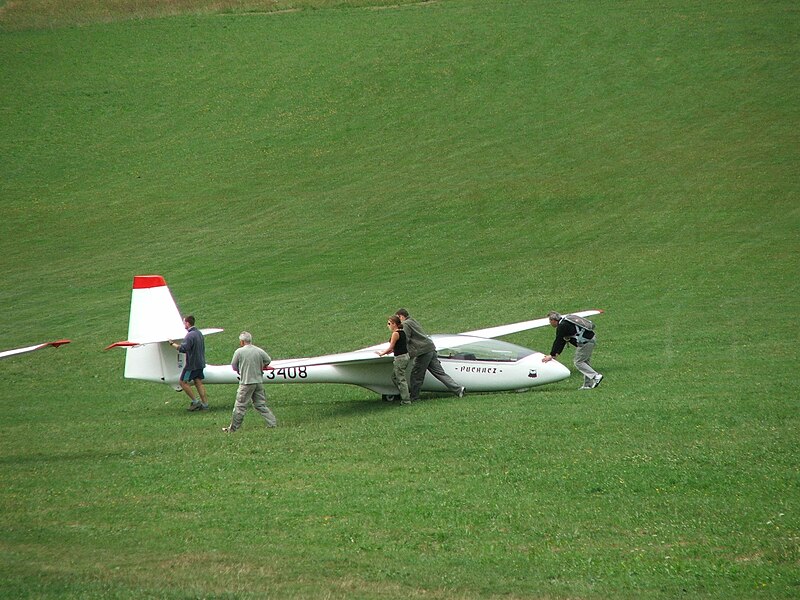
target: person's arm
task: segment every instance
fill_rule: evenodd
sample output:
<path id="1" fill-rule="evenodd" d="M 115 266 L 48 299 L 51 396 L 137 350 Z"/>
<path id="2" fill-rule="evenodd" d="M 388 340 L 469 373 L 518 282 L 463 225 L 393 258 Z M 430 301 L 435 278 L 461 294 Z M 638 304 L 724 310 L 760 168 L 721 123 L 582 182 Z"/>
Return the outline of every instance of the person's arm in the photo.
<path id="1" fill-rule="evenodd" d="M 399 338 L 399 331 L 394 331 L 391 336 L 388 348 L 386 350 L 377 352 L 378 356 L 384 356 L 388 354 L 393 352 L 395 345 Z"/>
<path id="2" fill-rule="evenodd" d="M 239 373 L 239 354 L 238 349 L 234 353 L 231 364 L 232 367 L 235 372 Z"/>
<path id="3" fill-rule="evenodd" d="M 178 348 L 178 352 L 186 354 L 192 349 L 194 345 L 194 341 L 193 337 L 192 332 L 189 332 L 184 339 Z"/>
<path id="4" fill-rule="evenodd" d="M 565 336 L 565 329 L 562 325 L 563 321 L 558 326 L 556 330 L 556 336 L 551 349 L 550 354 L 543 357 L 542 362 L 548 362 L 554 359 L 563 352 L 566 343 Z"/>
<path id="5" fill-rule="evenodd" d="M 557 337 L 554 341 L 553 345 L 550 352 L 550 356 L 554 358 L 562 353 L 566 344 L 566 340 L 562 337 Z"/>

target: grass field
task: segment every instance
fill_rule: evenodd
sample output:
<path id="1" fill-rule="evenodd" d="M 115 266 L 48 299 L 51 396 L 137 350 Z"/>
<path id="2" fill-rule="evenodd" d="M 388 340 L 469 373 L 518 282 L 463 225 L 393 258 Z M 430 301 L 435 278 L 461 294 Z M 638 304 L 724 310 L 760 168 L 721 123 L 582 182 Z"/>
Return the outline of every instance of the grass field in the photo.
<path id="1" fill-rule="evenodd" d="M 71 345 L 0 360 L 0 598 L 573 598 L 796 598 L 800 593 L 800 472 L 797 392 L 800 228 L 798 54 L 800 11 L 794 2 L 497 1 L 375 2 L 41 2 L 0 2 L 0 350 L 66 337 Z M 233 405 L 235 386 L 210 386 L 211 412 L 189 415 L 184 398 L 166 387 L 123 380 L 123 352 L 102 352 L 107 344 L 125 338 L 132 277 L 152 273 L 165 275 L 182 311 L 197 314 L 199 326 L 226 328 L 206 341 L 210 363 L 229 362 L 240 330 L 248 328 L 276 359 L 359 348 L 386 340 L 385 316 L 404 305 L 432 332 L 456 332 L 543 316 L 548 310 L 603 308 L 594 363 L 608 377 L 597 391 L 579 393 L 579 377 L 531 392 L 438 398 L 405 408 L 386 405 L 365 389 L 345 386 L 273 386 L 267 389 L 280 426 L 268 431 L 251 411 L 236 436 L 221 435 Z M 552 341 L 551 329 L 510 336 L 509 341 L 547 351 Z"/>

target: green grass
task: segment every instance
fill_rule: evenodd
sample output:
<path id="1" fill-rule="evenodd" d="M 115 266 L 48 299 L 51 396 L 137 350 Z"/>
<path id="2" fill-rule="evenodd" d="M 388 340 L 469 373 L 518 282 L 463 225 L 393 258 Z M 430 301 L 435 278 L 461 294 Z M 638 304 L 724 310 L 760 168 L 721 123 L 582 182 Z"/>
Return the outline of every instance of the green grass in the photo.
<path id="1" fill-rule="evenodd" d="M 200 15 L 207 14 L 226 16 L 276 16 L 295 11 L 337 8 L 361 8 L 382 9 L 434 2 L 439 0 L 393 0 L 389 5 L 383 0 L 104 0 L 26 0 L 22 2 L 10 0 L 0 0 L 0 31 L 15 31 L 37 29 L 54 29 L 171 16 L 190 14 Z"/>
<path id="2" fill-rule="evenodd" d="M 798 10 L 792 2 L 569 2 L 447 0 L 372 10 L 376 2 L 286 2 L 296 12 L 237 15 L 221 3 L 193 3 L 198 14 L 159 18 L 163 5 L 119 3 L 107 19 L 94 4 L 5 3 L 0 9 L 0 316 L 0 350 L 67 336 L 72 345 L 0 361 L 0 597 L 57 598 L 794 598 L 800 593 L 798 422 L 795 385 L 798 296 Z M 101 352 L 108 343 L 125 338 L 132 276 L 146 273 L 165 275 L 182 311 L 196 313 L 201 327 L 225 327 L 207 343 L 211 363 L 229 361 L 239 330 L 247 329 L 277 358 L 341 351 L 385 340 L 384 316 L 405 305 L 432 331 L 462 331 L 541 316 L 551 309 L 604 308 L 594 363 L 608 378 L 596 392 L 578 393 L 578 378 L 528 393 L 441 398 L 404 409 L 386 406 L 364 389 L 342 386 L 274 386 L 267 391 L 281 427 L 267 431 L 251 411 L 237 436 L 221 436 L 234 401 L 234 386 L 210 386 L 211 412 L 188 415 L 183 397 L 162 387 L 122 379 L 123 352 Z M 510 341 L 546 351 L 552 341 L 550 329 L 517 334 Z"/>

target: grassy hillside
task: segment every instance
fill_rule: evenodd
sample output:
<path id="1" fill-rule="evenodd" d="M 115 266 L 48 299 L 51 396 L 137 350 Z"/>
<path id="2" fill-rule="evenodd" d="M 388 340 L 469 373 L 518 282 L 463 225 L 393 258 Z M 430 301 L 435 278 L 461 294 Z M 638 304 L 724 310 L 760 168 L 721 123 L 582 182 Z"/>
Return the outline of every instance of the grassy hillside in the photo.
<path id="1" fill-rule="evenodd" d="M 305 10 L 340 8 L 372 8 L 376 9 L 393 8 L 409 5 L 423 5 L 440 0 L 394 0 L 389 5 L 383 0 L 103 0 L 27 0 L 23 2 L 12 0 L 0 0 L 0 31 L 16 31 L 32 29 L 54 29 L 114 22 L 191 14 L 199 15 L 208 14 L 226 16 L 270 16 Z"/>
<path id="2" fill-rule="evenodd" d="M 793 392 L 798 303 L 798 10 L 792 2 L 567 2 L 450 0 L 370 9 L 370 3 L 285 3 L 294 13 L 235 14 L 216 3 L 192 4 L 201 14 L 84 24 L 39 3 L 24 3 L 39 16 L 9 21 L 20 5 L 7 1 L 0 12 L 0 265 L 0 350 L 67 336 L 72 345 L 0 361 L 0 595 L 9 597 L 542 598 L 796 598 L 800 584 L 797 394 Z M 206 342 L 211 363 L 229 361 L 239 330 L 247 329 L 277 358 L 341 351 L 383 341 L 386 315 L 405 305 L 432 331 L 460 331 L 542 316 L 549 309 L 603 308 L 595 364 L 608 377 L 599 390 L 578 393 L 578 378 L 529 393 L 442 398 L 401 410 L 356 387 L 275 385 L 267 391 L 281 427 L 267 432 L 251 412 L 235 438 L 220 435 L 233 405 L 234 386 L 212 386 L 209 414 L 187 414 L 183 397 L 163 387 L 122 380 L 123 354 L 101 349 L 126 336 L 131 277 L 145 272 L 165 275 L 182 310 L 197 315 L 200 326 L 226 328 Z M 511 341 L 546 351 L 553 340 L 550 329 L 512 336 Z M 120 6 L 118 14 L 152 15 Z"/>

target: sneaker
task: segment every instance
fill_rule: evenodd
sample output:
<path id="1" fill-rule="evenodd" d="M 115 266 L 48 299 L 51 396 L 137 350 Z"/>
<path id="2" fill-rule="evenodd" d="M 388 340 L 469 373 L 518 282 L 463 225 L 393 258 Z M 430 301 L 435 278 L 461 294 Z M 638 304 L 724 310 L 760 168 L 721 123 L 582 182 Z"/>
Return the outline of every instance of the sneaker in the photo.
<path id="1" fill-rule="evenodd" d="M 199 407 L 197 410 L 205 411 L 209 410 L 209 406 L 206 402 L 206 404 L 201 403 L 200 402 Z"/>
<path id="2" fill-rule="evenodd" d="M 591 387 L 594 388 L 598 387 L 604 377 L 602 374 L 598 374 L 594 379 L 592 384 Z"/>
<path id="3" fill-rule="evenodd" d="M 463 398 L 465 396 L 466 390 L 464 386 L 462 386 L 457 393 L 457 395 L 459 398 Z"/>
<path id="4" fill-rule="evenodd" d="M 200 402 L 195 400 L 196 401 L 192 401 L 187 409 L 189 411 L 194 411 L 201 410 L 201 404 Z"/>
<path id="5" fill-rule="evenodd" d="M 584 384 L 583 386 L 578 389 L 583 390 L 588 390 L 593 388 L 593 385 L 589 384 Z"/>
<path id="6" fill-rule="evenodd" d="M 232 433 L 236 430 L 233 430 L 229 425 L 228 427 L 224 427 L 222 428 L 222 432 L 227 433 Z"/>
<path id="7" fill-rule="evenodd" d="M 412 401 L 410 400 L 401 400 L 400 404 L 403 405 L 411 405 L 412 403 Z"/>

